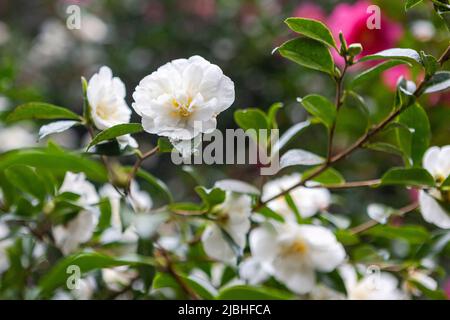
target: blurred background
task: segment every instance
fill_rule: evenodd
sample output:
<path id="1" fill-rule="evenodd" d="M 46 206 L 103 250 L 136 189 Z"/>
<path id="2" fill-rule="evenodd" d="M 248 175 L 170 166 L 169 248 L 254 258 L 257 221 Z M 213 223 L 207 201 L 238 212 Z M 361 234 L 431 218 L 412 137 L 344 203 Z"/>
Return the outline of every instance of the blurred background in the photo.
<path id="1" fill-rule="evenodd" d="M 197 54 L 220 66 L 236 85 L 236 100 L 232 108 L 220 114 L 219 128 L 234 128 L 233 112 L 237 109 L 251 107 L 266 109 L 274 102 L 285 103 L 278 120 L 282 132 L 293 124 L 306 119 L 306 114 L 295 99 L 310 93 L 319 93 L 332 98 L 335 90 L 333 81 L 321 74 L 307 70 L 272 53 L 275 47 L 295 35 L 282 23 L 286 17 L 299 16 L 318 19 L 330 26 L 335 34 L 343 30 L 349 42 L 362 42 L 365 54 L 393 47 L 409 47 L 438 55 L 447 46 L 449 34 L 444 24 L 433 12 L 432 8 L 424 9 L 423 5 L 404 14 L 404 1 L 350 1 L 318 0 L 310 1 L 288 0 L 145 0 L 106 1 L 70 0 L 31 1 L 27 0 L 0 0 L 0 111 L 6 111 L 21 103 L 32 101 L 45 101 L 81 112 L 82 104 L 80 77 L 90 78 L 103 64 L 111 67 L 115 75 L 123 80 L 127 88 L 127 99 L 131 107 L 133 90 L 141 79 L 172 59 L 185 58 Z M 171 165 L 168 154 L 145 162 L 146 168 L 166 182 L 180 200 L 193 197 L 193 187 L 200 182 L 210 187 L 215 180 L 225 177 L 237 178 L 257 184 L 259 171 L 255 166 L 196 166 L 188 169 Z M 398 188 L 386 188 L 376 191 L 363 190 L 337 193 L 338 206 L 335 210 L 341 213 L 359 215 L 361 220 L 367 219 L 364 213 L 369 202 L 381 202 L 398 208 L 410 202 L 411 194 Z M 415 81 L 422 76 L 418 71 L 399 67 L 383 75 L 381 81 L 373 81 L 368 87 L 359 87 L 358 92 L 366 99 L 373 122 L 379 121 L 391 106 L 398 77 L 402 75 Z M 371 151 L 360 151 L 336 168 L 349 180 L 378 178 L 390 166 L 403 163 L 399 157 Z M 443 145 L 449 142 L 450 100 L 448 95 L 434 95 L 422 101 L 429 115 L 433 132 L 432 145 Z M 0 151 L 36 144 L 36 127 L 24 123 L 20 128 L 10 128 L 8 137 L 0 135 Z M 291 145 L 325 154 L 325 132 L 322 126 L 313 126 Z M 361 133 L 358 120 L 344 114 L 338 127 L 336 151 L 348 145 Z M 361 25 L 361 17 L 366 18 L 366 8 L 373 3 L 382 8 L 382 30 L 369 30 Z M 67 148 L 81 148 L 86 138 L 83 130 L 72 130 L 51 138 Z M 69 5 L 78 5 L 81 11 L 81 30 L 70 30 L 66 25 Z M 156 138 L 144 133 L 138 139 L 142 149 L 147 150 L 156 142 Z M 135 113 L 132 122 L 140 121 Z"/>

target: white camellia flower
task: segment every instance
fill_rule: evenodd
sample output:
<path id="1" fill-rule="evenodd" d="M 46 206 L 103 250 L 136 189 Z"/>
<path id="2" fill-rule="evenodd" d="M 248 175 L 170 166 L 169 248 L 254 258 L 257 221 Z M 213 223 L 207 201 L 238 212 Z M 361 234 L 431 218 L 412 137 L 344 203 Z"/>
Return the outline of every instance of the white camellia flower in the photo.
<path id="1" fill-rule="evenodd" d="M 246 243 L 246 236 L 250 228 L 251 202 L 251 197 L 247 195 L 240 195 L 229 192 L 228 191 L 224 202 L 214 209 L 216 219 L 215 223 L 209 225 L 204 232 L 202 236 L 202 241 L 204 249 L 207 255 L 217 260 L 229 263 L 235 263 L 236 257 L 230 244 L 226 239 L 222 231 L 223 230 L 228 234 L 239 248 L 244 248 Z"/>
<path id="2" fill-rule="evenodd" d="M 267 280 L 271 275 L 267 272 L 262 263 L 253 257 L 249 257 L 240 263 L 239 268 L 239 274 L 240 278 L 244 279 L 251 285 L 256 285 L 261 283 Z"/>
<path id="3" fill-rule="evenodd" d="M 91 207 L 99 202 L 99 198 L 95 189 L 94 185 L 87 181 L 84 173 L 75 174 L 71 172 L 67 172 L 59 193 L 69 192 L 77 194 L 80 196 L 76 203 L 85 210 L 80 211 L 76 216 L 65 224 L 53 227 L 53 234 L 56 244 L 66 256 L 77 249 L 79 244 L 89 241 L 94 231 L 98 221 L 98 212 L 95 208 Z"/>
<path id="4" fill-rule="evenodd" d="M 419 290 L 414 282 L 416 282 L 422 285 L 429 290 L 434 291 L 438 289 L 438 283 L 432 278 L 423 270 L 410 270 L 408 273 L 408 279 L 404 282 L 403 287 L 404 291 L 415 296 L 421 296 L 421 291 Z"/>
<path id="5" fill-rule="evenodd" d="M 132 280 L 136 278 L 137 274 L 136 270 L 128 268 L 127 266 L 118 266 L 120 267 L 102 269 L 102 276 L 103 280 L 108 288 L 113 291 L 120 291 L 124 287 L 128 286 Z"/>
<path id="6" fill-rule="evenodd" d="M 302 218 L 308 218 L 323 210 L 327 209 L 331 202 L 331 194 L 326 188 L 315 188 L 297 187 L 289 193 L 294 203 L 299 211 Z M 265 201 L 269 199 L 283 191 L 288 189 L 301 181 L 301 175 L 295 173 L 271 181 L 265 184 L 262 191 L 262 201 Z M 282 196 L 268 203 L 268 207 L 272 210 L 286 218 L 293 221 L 295 220 L 295 215 L 293 211 L 289 206 L 284 196 Z"/>
<path id="7" fill-rule="evenodd" d="M 377 272 L 368 274 L 359 279 L 358 278 L 355 268 L 350 265 L 346 264 L 339 267 L 339 272 L 344 282 L 347 293 L 347 298 L 350 300 L 403 300 L 407 298 L 406 296 L 398 287 L 399 282 L 392 274 L 385 272 Z"/>
<path id="8" fill-rule="evenodd" d="M 446 203 L 450 203 L 450 197 L 448 193 L 442 192 L 436 189 L 432 189 L 427 192 L 422 190 L 419 193 L 419 200 L 421 212 L 423 217 L 427 222 L 432 223 L 441 228 L 447 229 L 450 228 L 450 213 L 446 212 L 445 210 L 438 201 L 441 201 Z M 450 145 L 441 148 L 437 147 L 431 147 L 425 154 L 423 160 L 423 166 L 435 179 L 438 184 L 442 183 L 450 174 Z"/>
<path id="9" fill-rule="evenodd" d="M 212 64 L 200 56 L 194 56 L 187 59 L 180 59 L 174 60 L 162 66 L 156 71 L 142 79 L 133 94 L 134 102 L 132 106 L 142 118 L 142 124 L 145 130 L 150 133 L 168 137 L 176 145 L 190 140 L 202 133 L 211 133 L 216 127 L 216 118 L 218 114 L 231 106 L 235 99 L 234 84 L 222 71 L 217 65 Z"/>
<path id="10" fill-rule="evenodd" d="M 91 107 L 91 113 L 92 119 L 96 127 L 100 130 L 104 130 L 116 125 L 121 124 L 129 123 L 130 119 L 132 113 L 125 100 L 126 94 L 126 89 L 124 84 L 118 77 L 114 77 L 110 68 L 106 66 L 100 68 L 98 73 L 94 74 L 88 82 L 87 95 L 88 101 Z M 117 138 L 117 139 L 122 148 L 129 144 L 132 148 L 137 148 L 137 142 L 129 135 L 125 135 Z"/>
<path id="11" fill-rule="evenodd" d="M 299 225 L 293 222 L 289 222 L 284 224 L 266 225 L 253 230 L 250 234 L 249 238 L 251 251 L 253 258 L 260 261 L 266 270 L 271 274 L 279 281 L 283 283 L 291 290 L 299 294 L 304 294 L 310 292 L 315 286 L 316 278 L 315 271 L 330 272 L 342 263 L 346 255 L 344 248 L 337 240 L 333 233 L 327 229 L 321 226 L 309 225 Z"/>

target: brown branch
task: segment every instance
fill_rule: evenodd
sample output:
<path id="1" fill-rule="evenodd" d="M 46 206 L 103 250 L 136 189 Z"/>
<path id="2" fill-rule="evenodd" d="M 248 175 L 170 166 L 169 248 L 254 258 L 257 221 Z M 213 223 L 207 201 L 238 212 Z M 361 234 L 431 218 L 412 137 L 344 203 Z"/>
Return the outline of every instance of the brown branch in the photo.
<path id="1" fill-rule="evenodd" d="M 353 234 L 358 234 L 368 230 L 379 224 L 379 222 L 375 220 L 370 220 L 366 222 L 351 229 L 349 231 Z M 398 210 L 394 216 L 402 216 L 417 209 L 419 206 L 418 202 L 414 202 Z"/>
<path id="2" fill-rule="evenodd" d="M 159 147 L 157 146 L 142 155 L 138 155 L 138 158 L 133 167 L 129 175 L 127 185 L 127 192 L 129 193 L 130 186 L 132 181 L 135 177 L 140 167 L 144 161 L 146 159 L 157 153 L 159 151 Z"/>
<path id="3" fill-rule="evenodd" d="M 169 273 L 174 279 L 185 293 L 193 300 L 199 300 L 199 296 L 192 290 L 178 274 L 175 269 L 172 261 L 169 255 L 166 251 L 166 250 L 161 247 L 158 247 L 158 250 L 162 255 L 166 262 L 165 271 Z"/>

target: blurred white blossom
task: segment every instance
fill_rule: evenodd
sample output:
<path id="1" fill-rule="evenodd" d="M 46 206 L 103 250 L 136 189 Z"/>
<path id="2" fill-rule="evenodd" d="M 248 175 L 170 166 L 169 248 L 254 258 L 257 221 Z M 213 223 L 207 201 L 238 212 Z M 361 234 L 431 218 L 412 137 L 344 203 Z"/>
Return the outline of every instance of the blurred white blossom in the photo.
<path id="1" fill-rule="evenodd" d="M 327 209 L 331 202 L 331 194 L 326 188 L 315 188 L 297 187 L 289 193 L 302 218 L 308 218 L 323 210 Z M 262 202 L 269 199 L 292 187 L 301 181 L 301 175 L 296 173 L 270 181 L 264 185 L 262 193 Z M 280 197 L 269 202 L 268 207 L 277 213 L 290 220 L 295 221 L 295 214 L 288 204 L 284 196 L 280 196 Z"/>
<path id="2" fill-rule="evenodd" d="M 293 222 L 277 225 L 267 225 L 254 229 L 250 234 L 249 238 L 251 251 L 253 258 L 259 261 L 264 266 L 265 270 L 293 291 L 300 294 L 308 293 L 315 287 L 316 279 L 315 271 L 327 272 L 331 272 L 344 261 L 346 254 L 344 248 L 337 240 L 333 233 L 325 227 L 310 225 L 299 225 Z"/>
<path id="3" fill-rule="evenodd" d="M 224 202 L 214 209 L 215 222 L 208 225 L 202 236 L 202 240 L 203 246 L 207 255 L 217 260 L 233 264 L 236 259 L 236 254 L 234 253 L 229 240 L 225 238 L 224 231 L 228 234 L 234 243 L 239 249 L 243 249 L 246 244 L 246 236 L 250 228 L 251 200 L 250 196 L 246 195 L 239 195 L 227 192 L 226 197 Z"/>
<path id="4" fill-rule="evenodd" d="M 450 215 L 445 210 L 439 202 L 440 201 L 449 203 L 450 199 L 444 197 L 446 196 L 437 189 L 432 189 L 428 191 L 421 190 L 419 193 L 419 200 L 421 212 L 423 217 L 427 222 L 432 223 L 441 228 L 447 229 L 450 228 Z M 440 148 L 435 146 L 428 149 L 423 158 L 423 166 L 435 179 L 438 184 L 442 183 L 450 174 L 450 145 Z"/>
<path id="5" fill-rule="evenodd" d="M 110 68 L 106 66 L 102 66 L 99 71 L 90 78 L 87 90 L 87 96 L 91 109 L 91 115 L 95 125 L 100 130 L 104 130 L 119 124 L 129 123 L 130 119 L 132 113 L 125 100 L 126 94 L 126 89 L 124 84 L 118 77 L 114 77 Z M 132 148 L 137 148 L 137 143 L 130 135 L 126 135 L 117 138 L 117 139 L 122 148 L 129 144 Z"/>

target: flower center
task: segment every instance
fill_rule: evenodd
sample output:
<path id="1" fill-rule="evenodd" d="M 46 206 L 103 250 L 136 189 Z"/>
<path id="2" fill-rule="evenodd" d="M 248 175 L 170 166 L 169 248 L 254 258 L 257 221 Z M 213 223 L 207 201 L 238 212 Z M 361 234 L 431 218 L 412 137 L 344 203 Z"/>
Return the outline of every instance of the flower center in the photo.
<path id="1" fill-rule="evenodd" d="M 104 120 L 108 120 L 109 119 L 113 116 L 114 112 L 111 112 L 111 109 L 107 103 L 101 102 L 97 105 L 96 111 L 95 111 L 98 116 L 99 117 Z"/>
<path id="2" fill-rule="evenodd" d="M 298 239 L 283 248 L 283 255 L 304 255 L 307 253 L 308 249 L 307 243 L 302 239 Z"/>
<path id="3" fill-rule="evenodd" d="M 174 98 L 173 100 L 172 98 L 172 105 L 174 109 L 175 110 L 171 113 L 174 115 L 178 115 L 182 117 L 189 117 L 192 112 L 192 108 L 190 108 L 191 102 L 192 102 L 192 98 L 189 97 L 187 100 L 187 103 L 184 104 L 179 102 L 179 101 Z"/>

